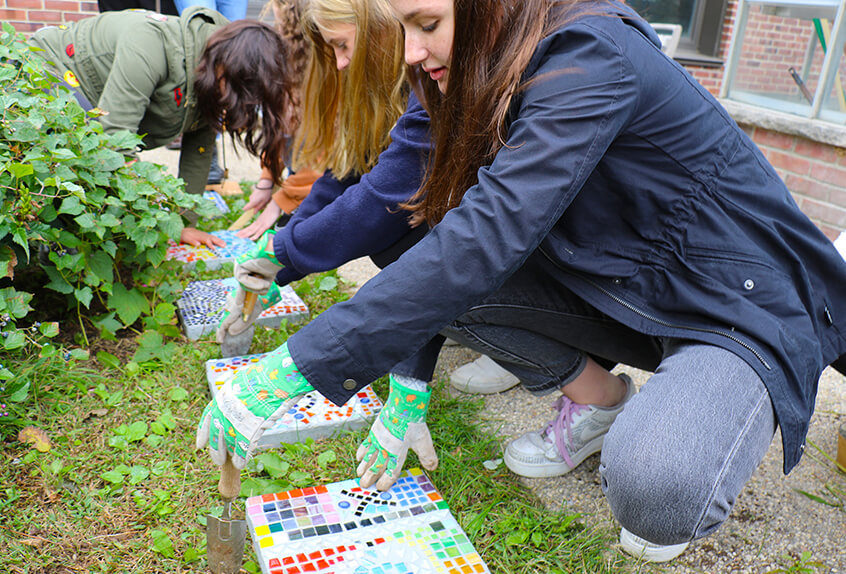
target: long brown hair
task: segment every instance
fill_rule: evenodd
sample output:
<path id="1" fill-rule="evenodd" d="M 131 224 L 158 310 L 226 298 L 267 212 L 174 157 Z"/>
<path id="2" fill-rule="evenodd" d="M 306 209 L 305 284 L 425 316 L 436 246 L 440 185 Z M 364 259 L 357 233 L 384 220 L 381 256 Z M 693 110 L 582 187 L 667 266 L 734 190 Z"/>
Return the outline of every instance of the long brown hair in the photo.
<path id="1" fill-rule="evenodd" d="M 296 130 L 295 95 L 296 86 L 295 74 L 291 66 L 288 46 L 279 33 L 272 27 L 254 20 L 238 20 L 220 28 L 210 36 L 197 67 L 194 88 L 200 113 L 214 130 L 227 132 L 233 140 L 241 142 L 248 151 L 261 159 L 277 183 L 281 181 L 287 155 L 287 138 Z"/>
<path id="2" fill-rule="evenodd" d="M 303 90 L 303 108 L 302 123 L 295 143 L 294 168 L 331 169 L 335 177 L 341 179 L 351 174 L 364 174 L 372 168 L 380 153 L 390 144 L 390 131 L 404 110 L 407 102 L 407 88 L 404 63 L 402 30 L 386 0 L 307 0 L 302 9 L 302 21 L 304 33 L 311 43 L 311 56 Z M 342 23 L 356 26 L 355 44 L 349 67 L 338 72 L 333 50 L 321 37 L 320 26 L 329 27 Z"/>
<path id="3" fill-rule="evenodd" d="M 508 112 L 513 97 L 521 88 L 521 77 L 539 42 L 561 21 L 561 17 L 553 17 L 552 6 L 577 3 L 548 0 L 454 0 L 455 28 L 446 94 L 441 94 L 435 82 L 429 80 L 416 65 L 410 72 L 413 84 L 422 92 L 422 100 L 430 116 L 433 148 L 424 182 L 419 191 L 403 207 L 412 211 L 412 222 L 426 221 L 431 225 L 439 222 L 450 209 L 458 206 L 465 192 L 477 182 L 477 172 L 480 167 L 490 164 L 504 143 Z"/>

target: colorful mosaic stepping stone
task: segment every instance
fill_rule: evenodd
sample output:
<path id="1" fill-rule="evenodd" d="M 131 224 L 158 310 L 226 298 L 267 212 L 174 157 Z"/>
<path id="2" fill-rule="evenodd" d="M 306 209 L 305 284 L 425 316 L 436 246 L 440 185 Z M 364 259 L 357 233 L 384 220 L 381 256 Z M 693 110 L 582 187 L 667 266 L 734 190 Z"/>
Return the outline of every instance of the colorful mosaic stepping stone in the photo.
<path id="1" fill-rule="evenodd" d="M 223 263 L 232 261 L 239 256 L 253 248 L 254 242 L 248 239 L 237 237 L 235 231 L 221 230 L 211 232 L 211 234 L 221 238 L 227 243 L 224 247 L 207 247 L 203 245 L 197 247 L 186 244 L 178 244 L 172 241 L 168 245 L 166 259 L 180 261 L 191 267 L 198 261 L 204 261 L 207 269 L 212 270 L 219 268 Z"/>
<path id="2" fill-rule="evenodd" d="M 205 335 L 216 331 L 221 321 L 229 295 L 237 289 L 237 282 L 233 277 L 223 279 L 195 281 L 188 284 L 176 304 L 179 319 L 187 338 L 191 340 L 196 340 Z M 271 328 L 278 328 L 284 319 L 290 323 L 299 323 L 308 319 L 309 309 L 288 284 L 280 289 L 281 300 L 261 313 L 255 324 Z"/>
<path id="3" fill-rule="evenodd" d="M 490 572 L 428 477 L 419 469 L 410 469 L 385 493 L 360 488 L 357 480 L 347 480 L 326 485 L 252 497 L 246 499 L 246 517 L 255 552 L 264 574 L 297 574 L 309 572 L 344 574 L 469 574 Z"/>
<path id="4" fill-rule="evenodd" d="M 306 394 L 268 430 L 263 435 L 259 442 L 259 447 L 270 447 L 277 446 L 281 443 L 294 443 L 303 441 L 307 438 L 317 439 L 330 436 L 341 430 L 352 430 L 369 426 L 383 406 L 381 399 L 375 393 L 369 385 L 358 392 L 342 406 L 338 406 L 315 391 Z M 222 385 L 233 377 L 236 370 L 258 362 L 264 354 L 255 354 L 206 361 L 206 374 L 210 390 L 214 396 Z"/>

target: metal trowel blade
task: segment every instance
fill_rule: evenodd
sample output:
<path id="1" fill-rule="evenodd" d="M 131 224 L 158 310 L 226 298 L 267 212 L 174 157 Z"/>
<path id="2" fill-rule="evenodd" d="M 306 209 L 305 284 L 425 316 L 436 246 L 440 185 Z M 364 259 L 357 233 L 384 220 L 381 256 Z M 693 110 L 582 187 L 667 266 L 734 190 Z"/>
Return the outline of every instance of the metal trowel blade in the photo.
<path id="1" fill-rule="evenodd" d="M 241 569 L 247 532 L 247 526 L 245 520 L 227 520 L 209 515 L 207 519 L 207 558 L 210 571 L 214 574 L 237 574 Z"/>

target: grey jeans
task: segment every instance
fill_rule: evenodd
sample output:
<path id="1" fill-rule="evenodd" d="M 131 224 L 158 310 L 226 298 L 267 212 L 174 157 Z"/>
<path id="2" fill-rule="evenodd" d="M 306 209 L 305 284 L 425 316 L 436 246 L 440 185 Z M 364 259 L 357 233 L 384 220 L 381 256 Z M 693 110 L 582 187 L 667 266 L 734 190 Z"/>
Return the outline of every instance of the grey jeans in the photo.
<path id="1" fill-rule="evenodd" d="M 619 363 L 655 372 L 652 377 L 628 403 L 605 438 L 600 467 L 602 486 L 615 517 L 626 529 L 656 544 L 674 544 L 708 535 L 726 520 L 740 490 L 760 463 L 773 438 L 776 424 L 772 405 L 763 382 L 746 362 L 727 350 L 690 341 L 661 339 L 636 332 L 594 309 L 545 275 L 542 262 L 533 257 L 496 292 L 441 331 L 445 335 L 489 356 L 521 379 L 524 387 L 537 394 L 548 394 L 573 380 L 582 371 L 588 354 L 608 369 Z M 440 336 L 394 371 L 428 381 L 442 340 Z"/>

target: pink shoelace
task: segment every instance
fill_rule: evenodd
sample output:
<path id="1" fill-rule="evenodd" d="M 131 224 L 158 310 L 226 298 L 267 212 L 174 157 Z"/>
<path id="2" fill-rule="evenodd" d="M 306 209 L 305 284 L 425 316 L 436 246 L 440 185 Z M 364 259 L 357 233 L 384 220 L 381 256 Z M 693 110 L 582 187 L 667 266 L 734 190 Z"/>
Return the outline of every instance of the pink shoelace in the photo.
<path id="1" fill-rule="evenodd" d="M 568 452 L 564 438 L 564 430 L 566 429 L 568 441 L 572 442 L 572 432 L 571 428 L 575 416 L 589 408 L 590 406 L 574 402 L 564 395 L 561 395 L 554 406 L 558 411 L 557 416 L 549 423 L 544 431 L 544 436 L 548 436 L 551 431 L 553 434 L 553 441 L 559 453 L 570 468 L 574 466 Z"/>

